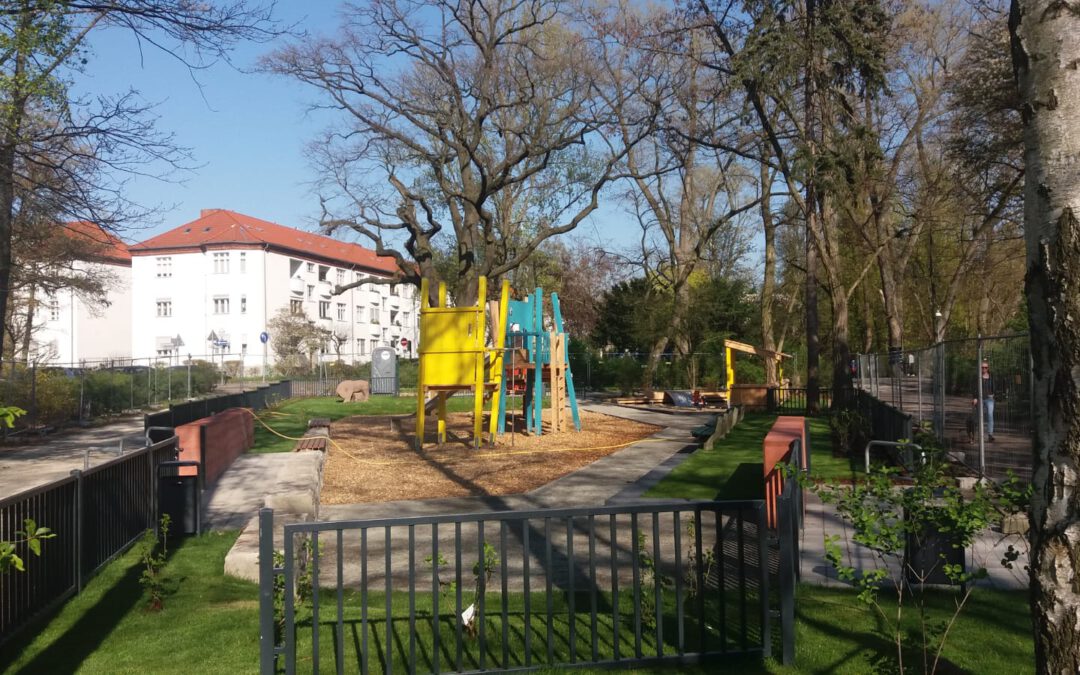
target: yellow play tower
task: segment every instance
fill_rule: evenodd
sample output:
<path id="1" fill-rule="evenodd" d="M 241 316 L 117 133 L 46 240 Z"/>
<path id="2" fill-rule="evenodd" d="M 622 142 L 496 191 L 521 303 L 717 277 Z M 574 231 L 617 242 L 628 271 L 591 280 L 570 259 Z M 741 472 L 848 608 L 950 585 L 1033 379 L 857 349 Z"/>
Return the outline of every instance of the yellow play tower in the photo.
<path id="1" fill-rule="evenodd" d="M 456 392 L 471 391 L 473 395 L 473 446 L 478 447 L 484 442 L 493 441 L 496 429 L 503 372 L 503 350 L 505 343 L 507 308 L 510 294 L 509 281 L 503 281 L 498 311 L 494 319 L 499 325 L 491 327 L 495 345 L 491 348 L 486 347 L 486 331 L 485 310 L 487 291 L 487 278 L 482 276 L 478 280 L 477 305 L 448 307 L 445 282 L 439 284 L 436 307 L 430 306 L 428 279 L 421 279 L 421 289 L 419 362 L 415 445 L 418 451 L 424 446 L 426 414 L 436 412 L 438 420 L 437 443 L 446 442 L 447 399 Z M 487 437 L 482 432 L 484 401 L 489 392 L 492 400 L 492 411 Z"/>

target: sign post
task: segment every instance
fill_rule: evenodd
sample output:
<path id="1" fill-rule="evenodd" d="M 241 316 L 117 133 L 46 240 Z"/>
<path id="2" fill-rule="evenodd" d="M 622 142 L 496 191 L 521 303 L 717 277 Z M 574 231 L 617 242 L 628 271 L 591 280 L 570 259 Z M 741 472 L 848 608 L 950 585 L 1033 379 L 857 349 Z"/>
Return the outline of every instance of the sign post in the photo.
<path id="1" fill-rule="evenodd" d="M 262 380 L 265 385 L 267 378 L 267 344 L 270 337 L 268 332 L 264 330 L 264 331 L 260 333 L 259 339 L 263 346 L 263 351 L 262 355 L 263 359 L 262 368 Z"/>

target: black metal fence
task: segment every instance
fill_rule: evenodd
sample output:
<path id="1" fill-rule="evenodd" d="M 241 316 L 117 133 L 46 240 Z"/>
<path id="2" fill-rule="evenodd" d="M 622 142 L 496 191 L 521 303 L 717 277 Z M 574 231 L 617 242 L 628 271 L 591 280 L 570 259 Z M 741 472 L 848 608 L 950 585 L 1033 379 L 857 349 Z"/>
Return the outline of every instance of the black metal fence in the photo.
<path id="1" fill-rule="evenodd" d="M 876 398 L 867 392 L 860 390 L 855 390 L 852 399 L 852 405 L 870 421 L 872 439 L 895 442 L 904 439 L 909 440 L 913 439 L 913 421 L 910 415 Z"/>
<path id="2" fill-rule="evenodd" d="M 191 401 L 182 404 L 170 405 L 168 409 L 155 413 L 144 415 L 144 428 L 157 427 L 177 427 L 220 412 L 230 408 L 241 407 L 258 410 L 269 407 L 282 400 L 293 397 L 291 381 L 283 381 L 251 390 Z"/>
<path id="3" fill-rule="evenodd" d="M 36 616 L 81 590 L 86 581 L 156 524 L 157 465 L 176 458 L 177 444 L 174 437 L 127 454 L 84 471 L 75 470 L 67 477 L 0 500 L 0 541 L 12 541 L 27 519 L 33 519 L 37 525 L 50 528 L 57 536 L 43 542 L 40 558 L 28 552 L 24 543 L 16 547 L 25 562 L 25 571 L 0 575 L 0 643 L 4 643 Z"/>
<path id="4" fill-rule="evenodd" d="M 767 391 L 766 406 L 768 411 L 783 414 L 788 414 L 798 412 L 806 412 L 808 407 L 808 387 L 770 387 Z M 831 388 L 821 387 L 819 391 L 819 410 L 828 410 L 832 404 L 833 392 Z"/>
<path id="5" fill-rule="evenodd" d="M 288 380 L 290 398 L 299 398 L 332 396 L 336 395 L 336 389 L 343 379 L 317 379 L 313 380 Z"/>
<path id="6" fill-rule="evenodd" d="M 961 459 L 975 472 L 996 479 L 1005 478 L 1010 470 L 1023 478 L 1030 478 L 1032 438 L 1032 367 L 1027 334 L 946 341 L 923 349 L 896 351 L 890 353 L 858 355 L 855 385 L 868 395 L 906 413 L 917 425 L 929 428 L 955 459 Z M 988 378 L 981 377 L 984 362 L 988 367 Z"/>
<path id="7" fill-rule="evenodd" d="M 771 655 L 769 574 L 770 540 L 763 501 L 656 503 L 622 506 L 291 524 L 284 525 L 284 559 L 274 563 L 273 511 L 260 511 L 260 672 L 308 670 L 315 672 L 454 672 L 543 668 L 571 664 L 623 665 L 703 662 L 738 655 Z M 780 566 L 781 576 L 798 567 L 789 563 Z M 275 589 L 284 595 L 275 611 Z"/>

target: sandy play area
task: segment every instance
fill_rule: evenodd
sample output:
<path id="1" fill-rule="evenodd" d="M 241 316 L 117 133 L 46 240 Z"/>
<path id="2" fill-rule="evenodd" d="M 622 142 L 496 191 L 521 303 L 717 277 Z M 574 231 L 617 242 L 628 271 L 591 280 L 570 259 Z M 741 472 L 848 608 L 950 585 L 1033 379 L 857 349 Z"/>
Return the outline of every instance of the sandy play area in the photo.
<path id="1" fill-rule="evenodd" d="M 326 462 L 321 500 L 325 504 L 346 504 L 394 500 L 465 496 L 518 494 L 545 484 L 656 432 L 657 427 L 595 413 L 582 411 L 581 416 L 583 430 L 535 437 L 519 433 L 500 436 L 495 447 L 471 448 L 471 413 L 450 414 L 448 421 L 448 443 L 438 447 L 430 442 L 420 454 L 413 449 L 414 419 L 395 416 L 360 416 L 342 419 L 332 424 L 330 433 L 337 446 L 331 444 Z M 435 429 L 435 419 L 430 419 L 429 429 Z"/>

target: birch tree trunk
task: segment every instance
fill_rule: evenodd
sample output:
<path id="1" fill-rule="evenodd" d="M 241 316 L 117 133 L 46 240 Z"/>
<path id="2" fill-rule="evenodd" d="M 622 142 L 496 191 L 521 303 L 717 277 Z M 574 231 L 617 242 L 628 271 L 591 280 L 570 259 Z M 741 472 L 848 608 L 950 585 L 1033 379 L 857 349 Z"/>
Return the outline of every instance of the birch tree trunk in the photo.
<path id="1" fill-rule="evenodd" d="M 1036 664 L 1038 673 L 1080 673 L 1080 492 L 1077 488 L 1080 459 L 1080 298 L 1077 288 L 1080 278 L 1080 104 L 1080 16 L 1075 3 L 1052 0 L 1012 0 L 1010 22 L 1013 63 L 1024 104 L 1026 284 L 1034 375 L 1034 450 L 1030 577 Z"/>

